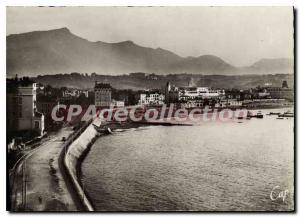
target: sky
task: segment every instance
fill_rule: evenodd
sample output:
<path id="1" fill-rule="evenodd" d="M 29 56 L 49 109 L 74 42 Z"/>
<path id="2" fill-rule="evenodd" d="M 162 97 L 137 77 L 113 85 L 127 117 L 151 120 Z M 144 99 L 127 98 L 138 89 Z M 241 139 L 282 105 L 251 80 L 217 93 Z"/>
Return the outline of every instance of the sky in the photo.
<path id="1" fill-rule="evenodd" d="M 293 7 L 7 7 L 7 35 L 40 30 L 48 30 L 66 27 L 74 34 L 91 41 L 117 42 L 130 40 L 141 46 L 166 49 L 184 57 L 188 56 L 215 55 L 235 66 L 245 66 L 250 65 L 262 58 L 293 58 Z"/>

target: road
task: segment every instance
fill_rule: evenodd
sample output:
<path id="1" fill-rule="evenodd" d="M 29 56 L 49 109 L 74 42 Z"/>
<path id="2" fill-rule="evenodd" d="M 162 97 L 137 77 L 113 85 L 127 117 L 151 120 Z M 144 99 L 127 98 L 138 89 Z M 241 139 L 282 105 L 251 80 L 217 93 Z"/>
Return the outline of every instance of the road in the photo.
<path id="1" fill-rule="evenodd" d="M 70 194 L 69 193 L 58 164 L 58 160 L 63 147 L 62 137 L 67 137 L 74 131 L 69 127 L 64 127 L 59 132 L 54 135 L 50 135 L 46 140 L 45 138 L 43 144 L 29 153 L 21 160 L 17 164 L 11 176 L 11 211 L 76 211 L 77 209 Z"/>

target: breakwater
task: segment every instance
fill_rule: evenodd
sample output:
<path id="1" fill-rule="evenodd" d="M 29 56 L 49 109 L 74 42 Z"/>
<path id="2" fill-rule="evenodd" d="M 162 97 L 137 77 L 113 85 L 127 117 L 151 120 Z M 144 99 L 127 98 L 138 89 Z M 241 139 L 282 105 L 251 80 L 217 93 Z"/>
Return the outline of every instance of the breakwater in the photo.
<path id="1" fill-rule="evenodd" d="M 69 137 L 65 144 L 64 148 L 61 154 L 60 161 L 61 168 L 63 171 L 64 177 L 71 193 L 77 206 L 80 210 L 87 211 L 94 211 L 93 207 L 91 203 L 85 194 L 79 179 L 78 173 L 80 166 L 82 158 L 86 153 L 94 142 L 96 140 L 97 132 L 91 123 L 93 121 L 89 121 L 82 127 L 77 131 Z"/>

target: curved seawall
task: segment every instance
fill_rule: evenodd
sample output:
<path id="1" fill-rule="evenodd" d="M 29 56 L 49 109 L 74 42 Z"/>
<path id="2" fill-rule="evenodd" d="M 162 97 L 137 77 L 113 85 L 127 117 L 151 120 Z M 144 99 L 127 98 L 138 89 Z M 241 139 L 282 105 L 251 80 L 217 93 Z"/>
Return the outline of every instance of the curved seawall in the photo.
<path id="1" fill-rule="evenodd" d="M 68 140 L 62 154 L 63 154 L 63 164 L 67 177 L 66 177 L 71 183 L 73 185 L 71 190 L 75 191 L 73 195 L 75 196 L 74 200 L 77 200 L 77 204 L 80 203 L 80 207 L 86 211 L 94 211 L 92 205 L 86 196 L 80 182 L 78 178 L 78 169 L 81 163 L 81 159 L 88 150 L 95 140 L 96 138 L 97 132 L 90 121 L 87 125 L 77 132 L 72 136 Z"/>

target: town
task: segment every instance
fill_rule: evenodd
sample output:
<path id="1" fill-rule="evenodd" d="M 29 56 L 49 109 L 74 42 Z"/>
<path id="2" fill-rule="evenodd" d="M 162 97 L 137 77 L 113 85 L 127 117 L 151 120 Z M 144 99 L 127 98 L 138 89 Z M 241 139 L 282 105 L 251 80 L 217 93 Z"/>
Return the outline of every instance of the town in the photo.
<path id="1" fill-rule="evenodd" d="M 7 79 L 7 118 L 7 143 L 10 143 L 17 136 L 18 140 L 25 142 L 29 141 L 36 137 L 43 136 L 44 133 L 54 131 L 62 127 L 66 122 L 57 122 L 52 119 L 51 114 L 54 107 L 62 104 L 67 106 L 76 104 L 86 108 L 90 105 L 94 105 L 98 108 L 109 108 L 107 107 L 119 108 L 137 105 L 145 107 L 153 107 L 158 108 L 164 105 L 174 104 L 179 108 L 203 108 L 207 106 L 220 109 L 227 108 L 233 109 L 242 108 L 252 109 L 286 107 L 293 105 L 294 94 L 293 89 L 289 87 L 286 81 L 282 81 L 282 87 L 265 86 L 242 90 L 234 89 L 217 89 L 209 87 L 198 87 L 194 85 L 192 78 L 185 86 L 177 87 L 168 81 L 162 89 L 126 90 L 121 90 L 113 87 L 108 83 L 95 80 L 94 86 L 88 89 L 66 88 L 68 87 L 54 88 L 49 85 L 45 86 L 27 77 L 19 78 Z"/>

